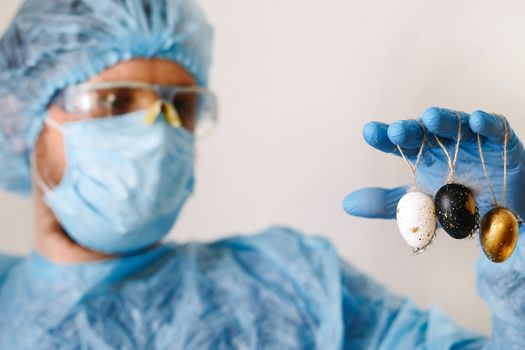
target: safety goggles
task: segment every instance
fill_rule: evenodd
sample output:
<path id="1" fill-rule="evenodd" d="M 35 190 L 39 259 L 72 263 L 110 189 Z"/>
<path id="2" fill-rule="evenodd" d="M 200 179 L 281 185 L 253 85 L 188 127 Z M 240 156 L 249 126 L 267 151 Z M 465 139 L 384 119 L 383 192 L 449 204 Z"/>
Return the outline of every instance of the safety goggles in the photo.
<path id="1" fill-rule="evenodd" d="M 198 136 L 202 136 L 210 132 L 217 122 L 217 100 L 215 95 L 208 89 L 196 86 L 160 85 L 134 81 L 110 81 L 106 82 L 91 82 L 69 87 L 63 90 L 52 103 L 62 108 L 69 114 L 76 116 L 79 120 L 112 117 L 126 114 L 142 110 L 149 110 L 145 120 L 151 122 L 162 111 L 172 126 L 180 126 Z"/>

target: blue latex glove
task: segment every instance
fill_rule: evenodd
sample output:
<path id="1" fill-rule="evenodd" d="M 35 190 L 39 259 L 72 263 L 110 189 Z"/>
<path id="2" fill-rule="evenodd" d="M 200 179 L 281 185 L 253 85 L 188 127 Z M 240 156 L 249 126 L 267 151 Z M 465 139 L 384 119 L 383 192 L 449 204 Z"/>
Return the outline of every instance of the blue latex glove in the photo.
<path id="1" fill-rule="evenodd" d="M 462 124 L 462 139 L 456 167 L 456 182 L 463 182 L 479 194 L 477 199 L 481 215 L 492 208 L 493 202 L 484 175 L 479 156 L 476 133 L 483 135 L 483 151 L 489 175 L 499 201 L 502 199 L 503 185 L 503 163 L 502 158 L 503 124 L 497 116 L 480 111 L 476 111 L 470 115 L 460 112 Z M 439 108 L 430 108 L 424 112 L 421 121 L 426 128 L 427 144 L 417 171 L 419 188 L 432 195 L 445 183 L 449 172 L 446 156 L 435 140 L 434 134 L 442 138 L 449 151 L 453 153 L 458 130 L 457 119 L 453 111 Z M 383 152 L 399 155 L 396 145 L 400 145 L 410 160 L 414 162 L 421 143 L 423 134 L 420 126 L 415 120 L 402 120 L 389 125 L 384 123 L 374 122 L 366 124 L 363 130 L 363 137 L 368 144 Z M 407 192 L 407 185 L 392 189 L 368 188 L 352 192 L 344 201 L 344 209 L 352 215 L 371 218 L 395 218 L 397 202 Z M 512 129 L 509 126 L 508 161 L 508 189 L 506 205 L 521 217 L 525 217 L 525 155 L 524 148 Z"/>
<path id="2" fill-rule="evenodd" d="M 501 349 L 525 349 L 525 246 L 522 227 L 518 245 L 512 257 L 502 264 L 491 263 L 482 253 L 478 262 L 478 293 L 491 307 L 493 314 L 493 334 L 489 347 Z M 470 115 L 460 112 L 463 140 L 460 147 L 456 169 L 456 181 L 470 185 L 478 195 L 477 200 L 481 216 L 493 207 L 493 201 L 485 179 L 479 156 L 476 133 L 482 136 L 482 146 L 489 176 L 500 203 L 503 195 L 503 163 L 502 159 L 504 126 L 497 116 L 480 111 L 476 111 Z M 439 108 L 430 108 L 423 114 L 421 121 L 426 128 L 428 142 L 418 170 L 418 183 L 421 189 L 433 195 L 444 183 L 448 174 L 448 163 L 443 151 L 434 140 L 434 134 L 442 137 L 450 152 L 453 152 L 458 128 L 457 119 L 453 111 Z M 375 122 L 367 124 L 363 130 L 363 135 L 367 143 L 381 151 L 399 155 L 395 145 L 403 146 L 408 157 L 414 162 L 422 139 L 422 129 L 416 121 L 397 121 L 391 125 Z M 344 209 L 352 215 L 370 218 L 395 218 L 397 201 L 405 194 L 408 187 L 404 186 L 393 189 L 369 188 L 356 191 L 347 196 L 344 202 Z M 525 217 L 525 154 L 523 146 L 512 129 L 508 127 L 509 132 L 508 153 L 508 184 L 506 206 L 515 212 L 521 218 Z"/>

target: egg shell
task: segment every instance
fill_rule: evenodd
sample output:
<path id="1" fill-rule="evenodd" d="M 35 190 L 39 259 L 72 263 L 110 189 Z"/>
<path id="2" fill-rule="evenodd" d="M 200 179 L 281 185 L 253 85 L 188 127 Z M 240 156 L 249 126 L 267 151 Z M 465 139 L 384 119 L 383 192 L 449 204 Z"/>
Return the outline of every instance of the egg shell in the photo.
<path id="1" fill-rule="evenodd" d="M 437 218 L 443 229 L 452 237 L 456 239 L 462 239 L 474 234 L 479 227 L 479 212 L 472 191 L 467 187 L 463 185 L 455 183 L 449 183 L 439 189 L 435 198 L 435 205 Z"/>
<path id="2" fill-rule="evenodd" d="M 480 235 L 480 242 L 485 255 L 492 261 L 498 263 L 506 261 L 512 254 L 517 244 L 519 230 L 517 217 L 509 210 L 502 207 L 497 207 L 488 212 L 483 218 L 481 222 Z"/>
<path id="3" fill-rule="evenodd" d="M 397 210 L 397 222 L 400 233 L 409 246 L 415 249 L 423 248 L 429 244 L 434 236 L 436 227 L 436 221 L 434 201 L 429 195 L 418 191 L 414 191 L 406 194 L 402 197 L 398 203 Z"/>

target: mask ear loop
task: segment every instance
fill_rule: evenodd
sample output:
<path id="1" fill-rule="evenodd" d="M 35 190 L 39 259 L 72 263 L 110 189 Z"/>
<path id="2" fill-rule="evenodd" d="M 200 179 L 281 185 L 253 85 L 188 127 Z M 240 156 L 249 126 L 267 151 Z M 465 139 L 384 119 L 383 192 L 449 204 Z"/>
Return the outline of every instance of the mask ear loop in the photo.
<path id="1" fill-rule="evenodd" d="M 483 154 L 480 134 L 477 134 L 477 138 L 478 148 L 482 165 L 483 170 L 488 184 L 493 197 L 494 203 L 496 207 L 504 207 L 505 205 L 507 190 L 507 159 L 508 137 L 508 130 L 506 118 L 501 115 L 497 114 L 504 126 L 504 134 L 503 159 L 504 163 L 503 166 L 504 170 L 503 181 L 503 197 L 501 205 L 498 204 L 497 198 L 492 184 L 488 175 L 488 174 Z"/>
<path id="2" fill-rule="evenodd" d="M 60 132 L 62 132 L 62 128 L 61 124 L 60 124 L 53 119 L 49 117 L 48 116 L 45 120 L 45 123 L 56 130 Z"/>
<path id="3" fill-rule="evenodd" d="M 35 181 L 37 186 L 46 194 L 51 193 L 52 191 L 51 186 L 47 185 L 38 171 L 36 158 L 34 149 L 30 157 L 30 161 L 32 172 Z M 62 133 L 62 128 L 61 124 L 56 121 L 48 116 L 45 120 L 44 123 L 48 125 L 52 128 Z"/>
<path id="4" fill-rule="evenodd" d="M 461 121 L 458 111 L 454 111 L 455 115 L 458 120 L 458 134 L 455 149 L 454 156 L 453 160 L 451 156 L 442 142 L 437 135 L 434 135 L 435 139 L 444 152 L 447 158 L 449 169 L 449 173 L 447 183 L 451 183 L 453 181 L 455 173 L 455 168 L 460 145 L 461 141 Z"/>
<path id="5" fill-rule="evenodd" d="M 417 190 L 417 185 L 416 174 L 419 163 L 420 163 L 424 148 L 425 148 L 426 139 L 426 135 L 425 128 L 421 122 L 416 120 L 423 132 L 422 141 L 422 142 L 415 162 L 413 166 L 404 153 L 402 149 L 398 144 L 397 148 L 405 162 L 409 168 L 412 174 L 412 184 L 411 191 L 413 191 Z"/>
<path id="6" fill-rule="evenodd" d="M 31 160 L 31 165 L 32 171 L 36 184 L 44 193 L 45 194 L 51 193 L 53 191 L 51 189 L 45 182 L 38 171 L 36 159 L 35 152 L 33 151 L 30 158 Z"/>

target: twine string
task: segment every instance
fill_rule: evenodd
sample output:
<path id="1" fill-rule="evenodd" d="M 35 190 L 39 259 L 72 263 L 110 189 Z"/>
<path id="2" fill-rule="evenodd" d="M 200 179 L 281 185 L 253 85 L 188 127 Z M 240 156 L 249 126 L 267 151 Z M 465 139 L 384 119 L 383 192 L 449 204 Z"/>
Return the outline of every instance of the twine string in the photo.
<path id="1" fill-rule="evenodd" d="M 449 173 L 447 182 L 451 183 L 454 178 L 455 170 L 456 163 L 458 158 L 459 147 L 461 142 L 461 121 L 458 111 L 454 111 L 455 115 L 458 120 L 458 131 L 457 140 L 454 153 L 454 157 L 453 159 L 441 140 L 439 138 L 437 135 L 434 135 L 435 139 L 446 155 L 449 169 Z"/>
<path id="2" fill-rule="evenodd" d="M 505 204 L 507 191 L 507 159 L 508 137 L 508 129 L 507 122 L 504 116 L 497 114 L 503 124 L 504 128 L 504 133 L 503 156 L 503 167 L 504 171 L 503 178 L 503 192 L 502 205 L 504 208 Z M 494 203 L 498 208 L 499 206 L 496 194 L 487 172 L 486 164 L 484 158 L 482 149 L 480 133 L 477 136 L 478 149 L 480 154 L 480 158 L 485 176 L 486 179 L 493 197 Z"/>
<path id="3" fill-rule="evenodd" d="M 398 144 L 397 148 L 412 174 L 412 189 L 416 189 L 417 188 L 417 184 L 416 175 L 417 169 L 422 157 L 423 151 L 425 147 L 426 139 L 425 127 L 423 125 L 420 121 L 415 120 L 419 125 L 421 128 L 423 133 L 421 146 L 420 146 L 416 161 L 415 162 L 413 166 L 406 156 L 402 149 Z"/>

